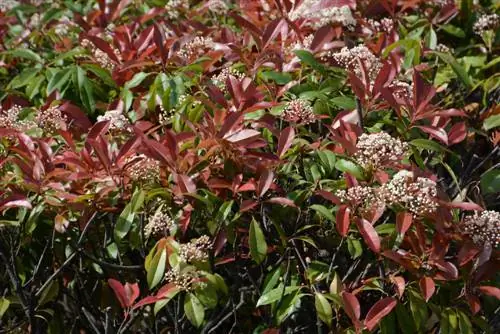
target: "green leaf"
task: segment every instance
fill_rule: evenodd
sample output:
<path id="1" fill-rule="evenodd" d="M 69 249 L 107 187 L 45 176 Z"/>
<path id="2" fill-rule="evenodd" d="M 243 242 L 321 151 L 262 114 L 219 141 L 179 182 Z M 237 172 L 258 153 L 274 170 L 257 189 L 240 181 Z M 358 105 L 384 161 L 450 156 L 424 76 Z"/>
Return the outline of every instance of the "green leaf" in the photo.
<path id="1" fill-rule="evenodd" d="M 8 84 L 8 88 L 13 89 L 14 89 L 28 85 L 36 75 L 40 72 L 40 68 L 27 68 L 17 76 Z"/>
<path id="2" fill-rule="evenodd" d="M 480 181 L 481 189 L 482 193 L 485 194 L 491 193 L 496 194 L 500 193 L 500 169 L 493 169 L 483 174 Z"/>
<path id="3" fill-rule="evenodd" d="M 41 86 L 44 81 L 45 81 L 45 77 L 42 75 L 40 75 L 32 79 L 26 88 L 26 93 L 28 97 L 30 100 L 34 98 L 40 91 Z"/>
<path id="4" fill-rule="evenodd" d="M 402 303 L 398 303 L 396 306 L 396 312 L 398 327 L 401 329 L 402 333 L 408 334 L 412 334 L 416 332 L 417 332 L 416 328 L 413 321 L 412 320 L 408 311 L 405 306 L 404 307 Z"/>
<path id="5" fill-rule="evenodd" d="M 279 72 L 273 71 L 264 71 L 260 73 L 260 75 L 264 80 L 268 81 L 270 80 L 275 82 L 279 85 L 284 85 L 291 81 L 292 80 L 292 76 L 288 73 Z"/>
<path id="6" fill-rule="evenodd" d="M 17 58 L 21 58 L 41 63 L 43 62 L 41 57 L 30 49 L 19 48 L 19 49 L 10 50 L 6 51 L 0 53 L 0 55 L 9 55 Z"/>
<path id="7" fill-rule="evenodd" d="M 294 52 L 301 61 L 305 64 L 310 66 L 321 73 L 325 73 L 325 67 L 316 60 L 313 54 L 308 51 L 304 50 L 295 50 Z"/>
<path id="8" fill-rule="evenodd" d="M 299 287 L 301 286 L 290 286 L 283 288 L 283 284 L 280 284 L 277 288 L 273 289 L 266 293 L 261 296 L 257 302 L 256 308 L 257 307 L 270 304 L 275 302 L 281 299 L 282 297 L 294 292 L 301 288 Z"/>
<path id="9" fill-rule="evenodd" d="M 149 74 L 150 73 L 140 72 L 138 73 L 136 73 L 131 80 L 125 83 L 124 88 L 124 89 L 128 90 L 129 89 L 134 88 L 141 84 L 144 80 Z"/>
<path id="10" fill-rule="evenodd" d="M 473 85 L 473 83 L 464 67 L 458 63 L 456 59 L 450 54 L 449 53 L 435 52 L 438 56 L 440 58 L 445 62 L 451 66 L 453 70 L 464 84 L 465 84 L 466 87 L 470 89 Z"/>
<path id="11" fill-rule="evenodd" d="M 351 161 L 349 160 L 341 159 L 336 162 L 335 166 L 337 170 L 348 173 L 361 180 L 364 180 L 364 173 L 362 167 Z"/>
<path id="12" fill-rule="evenodd" d="M 73 78 L 75 86 L 78 88 L 79 93 L 82 103 L 87 110 L 92 113 L 95 111 L 95 102 L 93 94 L 93 90 L 91 84 L 86 75 L 84 70 L 80 67 L 76 65 Z"/>
<path id="13" fill-rule="evenodd" d="M 50 94 L 56 90 L 60 91 L 61 93 L 64 89 L 63 88 L 69 81 L 70 80 L 73 68 L 67 68 L 57 72 L 56 74 L 52 76 L 48 83 L 47 90 L 47 94 Z"/>
<path id="14" fill-rule="evenodd" d="M 396 319 L 395 312 L 390 312 L 387 316 L 383 317 L 380 323 L 380 334 L 389 334 L 398 333 L 397 329 L 396 328 Z"/>
<path id="15" fill-rule="evenodd" d="M 250 252 L 252 257 L 256 263 L 260 264 L 265 258 L 267 254 L 267 244 L 262 230 L 256 220 L 252 219 L 250 226 L 249 240 Z"/>
<path id="16" fill-rule="evenodd" d="M 322 205 L 316 204 L 312 205 L 309 207 L 319 214 L 323 217 L 330 221 L 335 221 L 335 217 L 334 217 L 332 212 L 329 209 Z"/>
<path id="17" fill-rule="evenodd" d="M 316 292 L 315 295 L 315 306 L 318 317 L 330 327 L 331 327 L 332 320 L 333 316 L 332 312 L 332 308 L 330 304 L 327 299 L 323 296 L 323 294 Z"/>
<path id="18" fill-rule="evenodd" d="M 120 240 L 121 240 L 127 235 L 130 230 L 132 226 L 133 221 L 136 215 L 132 212 L 130 202 L 124 209 L 118 218 L 114 231 L 114 236 L 115 240 L 118 244 Z"/>
<path id="19" fill-rule="evenodd" d="M 205 315 L 205 311 L 199 299 L 192 293 L 187 293 L 184 303 L 184 311 L 188 319 L 195 327 L 199 328 L 203 323 Z"/>
<path id="20" fill-rule="evenodd" d="M 147 279 L 148 285 L 151 289 L 161 282 L 164 276 L 165 269 L 167 256 L 166 248 L 160 250 L 162 251 L 157 252 L 154 257 L 153 257 L 149 266 L 149 271 L 147 268 Z"/>
<path id="21" fill-rule="evenodd" d="M 451 24 L 447 24 L 440 26 L 440 28 L 447 33 L 451 35 L 459 38 L 463 38 L 465 37 L 465 33 L 462 29 Z"/>
<path id="22" fill-rule="evenodd" d="M 321 165 L 327 170 L 328 174 L 332 173 L 334 171 L 335 167 L 336 160 L 336 156 L 332 151 L 328 150 L 317 151 L 318 157 L 319 157 L 321 161 Z"/>
<path id="23" fill-rule="evenodd" d="M 0 318 L 1 320 L 3 316 L 9 307 L 10 305 L 10 300 L 4 297 L 0 297 Z"/>
<path id="24" fill-rule="evenodd" d="M 363 251 L 361 242 L 357 239 L 348 238 L 347 240 L 348 242 L 348 250 L 352 258 L 355 259 L 362 255 Z"/>
<path id="25" fill-rule="evenodd" d="M 446 308 L 441 314 L 440 329 L 440 333 L 445 334 L 452 334 L 457 333 L 458 327 L 458 320 L 456 312 L 450 308 Z"/>
<path id="26" fill-rule="evenodd" d="M 483 127 L 486 131 L 488 131 L 492 129 L 500 126 L 500 114 L 496 114 L 498 115 L 494 115 L 490 116 L 484 120 Z"/>
<path id="27" fill-rule="evenodd" d="M 356 103 L 354 98 L 349 96 L 340 96 L 330 99 L 330 103 L 334 104 L 333 105 L 342 109 L 352 110 L 352 109 L 356 108 Z"/>
<path id="28" fill-rule="evenodd" d="M 418 331 L 425 329 L 424 328 L 428 318 L 428 309 L 425 301 L 419 294 L 414 291 L 410 291 L 409 297 L 410 301 L 410 308 L 413 316 L 413 320 Z"/>
<path id="29" fill-rule="evenodd" d="M 20 222 L 15 220 L 0 220 L 0 226 L 19 226 L 20 224 Z"/>
<path id="30" fill-rule="evenodd" d="M 472 325 L 468 316 L 462 311 L 458 309 L 456 311 L 458 318 L 460 331 L 458 332 L 463 333 L 473 333 L 473 330 Z"/>
<path id="31" fill-rule="evenodd" d="M 131 207 L 131 211 L 134 213 L 137 213 L 141 209 L 144 202 L 145 197 L 145 193 L 143 190 L 137 189 L 136 189 L 133 194 L 130 203 Z"/>
<path id="32" fill-rule="evenodd" d="M 274 288 L 279 281 L 279 279 L 281 276 L 281 269 L 279 266 L 269 273 L 267 275 L 264 281 L 262 295 L 266 294 L 268 292 Z"/>
<path id="33" fill-rule="evenodd" d="M 410 144 L 418 148 L 422 149 L 426 149 L 432 151 L 438 152 L 442 152 L 446 149 L 438 143 L 434 141 L 426 139 L 415 139 L 410 142 Z"/>
<path id="34" fill-rule="evenodd" d="M 154 313 L 155 315 L 171 300 L 181 291 L 179 288 L 175 287 L 175 288 L 170 289 L 164 297 L 166 297 L 155 303 L 154 308 Z"/>
<path id="35" fill-rule="evenodd" d="M 195 292 L 197 297 L 203 305 L 209 309 L 215 308 L 216 307 L 218 302 L 217 291 L 214 286 L 210 283 L 207 283 L 208 287 L 198 288 Z"/>

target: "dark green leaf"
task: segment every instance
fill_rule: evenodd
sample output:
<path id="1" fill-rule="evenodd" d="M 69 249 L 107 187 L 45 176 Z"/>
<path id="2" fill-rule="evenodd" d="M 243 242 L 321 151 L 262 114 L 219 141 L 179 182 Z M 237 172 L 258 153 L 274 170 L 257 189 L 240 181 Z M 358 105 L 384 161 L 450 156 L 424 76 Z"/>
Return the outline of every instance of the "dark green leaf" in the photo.
<path id="1" fill-rule="evenodd" d="M 200 327 L 203 323 L 205 315 L 205 311 L 203 306 L 197 297 L 191 293 L 187 293 L 184 303 L 184 311 L 189 321 L 196 327 Z"/>
<path id="2" fill-rule="evenodd" d="M 267 254 L 267 244 L 262 230 L 256 220 L 252 219 L 250 226 L 249 243 L 250 248 L 250 252 L 252 257 L 256 263 L 261 263 L 265 258 Z"/>

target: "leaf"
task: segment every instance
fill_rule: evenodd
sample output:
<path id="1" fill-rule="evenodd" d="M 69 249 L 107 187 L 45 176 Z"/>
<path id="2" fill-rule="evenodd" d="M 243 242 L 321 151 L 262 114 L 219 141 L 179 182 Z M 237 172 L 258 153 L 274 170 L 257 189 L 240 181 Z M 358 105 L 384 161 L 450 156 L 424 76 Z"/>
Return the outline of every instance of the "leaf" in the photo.
<path id="1" fill-rule="evenodd" d="M 341 278 L 340 277 L 336 271 L 334 274 L 334 277 L 331 283 L 330 282 L 329 290 L 330 294 L 335 295 L 340 295 L 343 289 L 342 282 Z"/>
<path id="2" fill-rule="evenodd" d="M 272 170 L 266 169 L 261 173 L 257 187 L 257 193 L 259 197 L 262 197 L 267 191 L 271 185 L 274 177 L 274 173 Z"/>
<path id="3" fill-rule="evenodd" d="M 5 51 L 0 53 L 0 55 L 9 55 L 17 58 L 21 58 L 41 63 L 43 62 L 42 58 L 37 54 L 31 50 L 22 48 L 17 49 Z"/>
<path id="4" fill-rule="evenodd" d="M 197 297 L 193 293 L 188 293 L 185 298 L 184 305 L 184 311 L 188 319 L 195 327 L 199 328 L 203 323 L 205 315 L 205 311 L 203 306 Z"/>
<path id="5" fill-rule="evenodd" d="M 266 201 L 268 203 L 279 204 L 285 206 L 297 207 L 296 206 L 294 202 L 294 201 L 288 198 L 282 197 L 274 197 Z"/>
<path id="6" fill-rule="evenodd" d="M 360 166 L 349 160 L 341 159 L 340 159 L 336 162 L 335 166 L 337 170 L 348 173 L 357 178 L 357 179 L 364 180 L 364 174 L 363 170 Z"/>
<path id="7" fill-rule="evenodd" d="M 50 94 L 55 91 L 59 91 L 60 92 L 64 90 L 63 87 L 67 84 L 71 77 L 73 68 L 67 68 L 59 71 L 54 75 L 51 78 L 48 83 L 47 88 L 47 94 Z"/>
<path id="8" fill-rule="evenodd" d="M 165 268 L 166 267 L 167 253 L 165 248 L 160 249 L 162 250 L 157 251 L 155 255 L 152 259 L 149 266 L 149 271 L 147 268 L 147 281 L 150 288 L 151 289 L 161 282 L 164 276 Z"/>
<path id="9" fill-rule="evenodd" d="M 108 279 L 108 285 L 111 287 L 115 294 L 122 308 L 126 308 L 128 305 L 128 299 L 125 290 L 124 286 L 118 281 L 114 279 L 110 278 L 112 279 Z"/>
<path id="10" fill-rule="evenodd" d="M 325 67 L 316 60 L 313 54 L 308 51 L 304 50 L 295 50 L 294 52 L 301 61 L 305 64 L 310 66 L 314 69 L 321 73 L 325 73 L 326 71 Z"/>
<path id="11" fill-rule="evenodd" d="M 467 72 L 463 66 L 459 64 L 455 58 L 450 54 L 449 53 L 435 52 L 438 56 L 440 58 L 449 65 L 450 65 L 453 70 L 464 84 L 465 84 L 466 87 L 470 89 L 473 85 L 473 84 Z"/>
<path id="12" fill-rule="evenodd" d="M 0 297 L 0 318 L 1 320 L 3 316 L 8 309 L 10 305 L 10 300 L 4 297 Z"/>
<path id="13" fill-rule="evenodd" d="M 339 231 L 340 236 L 344 237 L 347 236 L 348 230 L 349 230 L 350 220 L 350 208 L 346 205 L 341 205 L 336 215 L 336 226 L 338 233 Z"/>
<path id="14" fill-rule="evenodd" d="M 363 238 L 370 249 L 375 252 L 378 253 L 380 252 L 380 239 L 376 231 L 372 225 L 371 223 L 364 219 L 361 218 L 357 220 L 357 225 L 360 232 L 363 237 Z"/>
<path id="15" fill-rule="evenodd" d="M 124 209 L 118 218 L 114 231 L 114 236 L 115 240 L 117 243 L 125 237 L 131 229 L 135 215 L 132 211 L 130 203 L 126 205 Z"/>
<path id="16" fill-rule="evenodd" d="M 323 294 L 316 292 L 315 295 L 315 306 L 318 317 L 330 327 L 331 327 L 332 320 L 333 316 L 332 308 L 330 304 Z"/>
<path id="17" fill-rule="evenodd" d="M 64 216 L 57 214 L 54 220 L 54 228 L 57 232 L 61 233 L 64 233 L 69 225 L 69 222 Z"/>
<path id="18" fill-rule="evenodd" d="M 418 148 L 425 149 L 436 152 L 441 152 L 445 151 L 445 148 L 438 143 L 434 141 L 427 139 L 417 139 L 410 141 L 410 144 Z"/>
<path id="19" fill-rule="evenodd" d="M 490 116 L 484 120 L 483 124 L 483 128 L 487 131 L 500 126 L 500 114 L 496 114 L 498 115 L 494 115 Z"/>
<path id="20" fill-rule="evenodd" d="M 347 292 L 343 292 L 342 295 L 342 299 L 344 307 L 344 309 L 346 313 L 352 321 L 355 324 L 359 322 L 360 314 L 360 305 L 356 296 L 352 294 Z"/>
<path id="21" fill-rule="evenodd" d="M 392 297 L 388 297 L 378 301 L 375 305 L 372 306 L 367 315 L 365 319 L 365 325 L 369 331 L 373 330 L 381 320 L 383 318 L 389 314 L 394 308 L 397 304 L 397 300 Z"/>
<path id="22" fill-rule="evenodd" d="M 492 169 L 481 176 L 480 184 L 482 193 L 485 194 L 492 193 L 490 194 L 500 193 L 500 169 Z"/>
<path id="23" fill-rule="evenodd" d="M 500 289 L 496 287 L 492 286 L 481 286 L 477 289 L 479 289 L 479 291 L 485 294 L 496 298 L 500 300 Z"/>
<path id="24" fill-rule="evenodd" d="M 402 297 L 405 290 L 405 285 L 406 283 L 404 277 L 400 276 L 393 276 L 395 277 L 391 277 L 391 281 L 395 284 L 397 293 L 400 298 Z"/>
<path id="25" fill-rule="evenodd" d="M 429 277 L 425 276 L 420 279 L 419 284 L 422 293 L 426 302 L 428 302 L 430 298 L 431 298 L 435 291 L 435 284 L 433 279 Z"/>
<path id="26" fill-rule="evenodd" d="M 283 288 L 283 285 L 279 285 L 277 288 L 273 289 L 266 293 L 261 296 L 257 302 L 256 308 L 257 307 L 267 305 L 275 302 L 281 299 L 282 297 L 294 292 L 301 288 L 299 287 L 301 286 L 290 286 Z"/>
<path id="27" fill-rule="evenodd" d="M 409 212 L 400 212 L 396 214 L 396 222 L 397 230 L 399 234 L 404 235 L 408 229 L 409 229 L 412 224 L 413 218 L 412 214 Z"/>
<path id="28" fill-rule="evenodd" d="M 77 66 L 75 68 L 75 73 L 73 77 L 74 79 L 74 83 L 78 89 L 81 101 L 83 105 L 89 112 L 93 113 L 95 110 L 95 102 L 92 87 L 84 71 L 81 67 Z"/>
<path id="29" fill-rule="evenodd" d="M 448 133 L 448 137 L 449 145 L 453 145 L 461 142 L 466 138 L 467 134 L 467 127 L 465 122 L 460 122 L 455 124 L 454 124 Z"/>
<path id="30" fill-rule="evenodd" d="M 335 218 L 330 210 L 325 207 L 325 206 L 317 204 L 315 204 L 310 206 L 311 210 L 312 209 L 328 220 L 333 222 L 334 220 L 335 222 Z"/>
<path id="31" fill-rule="evenodd" d="M 286 127 L 281 133 L 279 138 L 278 143 L 277 155 L 281 158 L 285 152 L 289 149 L 292 144 L 293 140 L 295 136 L 295 131 L 293 127 Z"/>
<path id="32" fill-rule="evenodd" d="M 256 220 L 252 219 L 250 226 L 249 239 L 250 253 L 255 262 L 259 264 L 264 260 L 267 254 L 267 244 L 262 230 Z"/>

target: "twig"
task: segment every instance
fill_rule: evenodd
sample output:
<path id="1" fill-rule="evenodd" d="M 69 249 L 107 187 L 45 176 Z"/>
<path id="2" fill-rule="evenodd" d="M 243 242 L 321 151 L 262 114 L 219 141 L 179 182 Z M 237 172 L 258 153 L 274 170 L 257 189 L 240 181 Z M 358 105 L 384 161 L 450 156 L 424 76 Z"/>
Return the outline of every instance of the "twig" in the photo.
<path id="1" fill-rule="evenodd" d="M 43 291 L 59 273 L 70 263 L 77 254 L 76 250 L 75 252 L 73 252 L 59 268 L 48 278 L 42 286 L 35 294 L 36 297 L 39 297 Z"/>
<path id="2" fill-rule="evenodd" d="M 358 115 L 359 121 L 359 125 L 363 132 L 364 126 L 363 115 L 363 111 L 360 99 L 356 97 L 355 101 L 356 103 L 356 110 Z"/>
<path id="3" fill-rule="evenodd" d="M 244 291 L 240 291 L 240 299 L 239 303 L 235 306 L 233 308 L 231 312 L 227 314 L 213 327 L 208 331 L 208 334 L 209 334 L 213 332 L 218 328 L 230 317 L 234 314 L 235 314 L 238 309 L 244 304 Z"/>

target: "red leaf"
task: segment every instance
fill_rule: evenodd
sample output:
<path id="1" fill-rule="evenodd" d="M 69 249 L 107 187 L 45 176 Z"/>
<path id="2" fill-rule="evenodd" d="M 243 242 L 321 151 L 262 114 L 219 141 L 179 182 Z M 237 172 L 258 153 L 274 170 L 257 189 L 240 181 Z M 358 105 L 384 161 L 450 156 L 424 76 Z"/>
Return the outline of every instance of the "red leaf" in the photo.
<path id="1" fill-rule="evenodd" d="M 467 134 L 467 128 L 465 122 L 461 122 L 454 125 L 453 125 L 448 134 L 449 145 L 451 145 L 459 143 L 465 139 Z"/>
<path id="2" fill-rule="evenodd" d="M 392 297 L 388 297 L 379 301 L 374 305 L 370 309 L 365 319 L 365 325 L 369 331 L 375 328 L 382 318 L 389 314 L 397 304 L 397 300 Z"/>
<path id="3" fill-rule="evenodd" d="M 269 24 L 267 26 L 263 34 L 262 40 L 264 43 L 264 48 L 266 48 L 269 43 L 274 39 L 276 38 L 276 37 L 279 33 L 283 24 L 286 24 L 286 21 L 282 19 L 275 19 L 277 20 L 273 21 Z"/>
<path id="4" fill-rule="evenodd" d="M 226 136 L 234 127 L 239 125 L 241 120 L 243 119 L 243 113 L 241 112 L 233 112 L 226 118 L 218 134 L 218 137 L 222 138 Z"/>
<path id="5" fill-rule="evenodd" d="M 277 155 L 281 158 L 284 153 L 289 149 L 292 143 L 295 136 L 295 131 L 293 127 L 286 127 L 281 133 L 278 142 L 278 146 Z"/>
<path id="6" fill-rule="evenodd" d="M 439 201 L 439 204 L 449 208 L 458 208 L 463 210 L 472 211 L 481 211 L 485 210 L 482 207 L 475 203 L 471 202 L 449 202 Z"/>
<path id="7" fill-rule="evenodd" d="M 233 143 L 240 143 L 240 144 L 244 141 L 251 139 L 254 139 L 260 135 L 260 132 L 252 129 L 246 129 L 239 131 L 224 138 L 227 140 Z"/>
<path id="8" fill-rule="evenodd" d="M 96 140 L 99 137 L 107 132 L 110 126 L 110 121 L 100 121 L 102 122 L 97 122 L 90 130 L 87 136 L 87 139 L 92 139 Z"/>
<path id="9" fill-rule="evenodd" d="M 336 226 L 337 230 L 342 237 L 346 236 L 348 232 L 350 221 L 350 210 L 348 206 L 346 205 L 341 205 L 336 215 Z"/>
<path id="10" fill-rule="evenodd" d="M 257 193 L 259 197 L 262 197 L 267 191 L 271 185 L 274 177 L 274 172 L 268 169 L 266 169 L 261 173 L 257 188 Z"/>
<path id="11" fill-rule="evenodd" d="M 418 128 L 434 137 L 442 142 L 447 145 L 449 144 L 448 136 L 446 132 L 443 128 L 441 128 L 430 126 L 416 126 L 414 127 Z"/>
<path id="12" fill-rule="evenodd" d="M 296 207 L 296 206 L 293 200 L 287 198 L 281 197 L 275 197 L 265 201 L 269 203 L 280 204 L 286 206 Z"/>
<path id="13" fill-rule="evenodd" d="M 121 0 L 116 6 L 113 10 L 112 8 L 111 11 L 110 21 L 114 21 L 118 18 L 119 18 L 121 13 L 127 6 L 132 0 Z"/>
<path id="14" fill-rule="evenodd" d="M 372 225 L 367 220 L 363 219 L 358 219 L 357 221 L 357 225 L 360 232 L 368 246 L 371 250 L 377 253 L 381 252 L 380 251 L 380 239 L 376 231 Z"/>
<path id="15" fill-rule="evenodd" d="M 19 207 L 24 207 L 31 210 L 32 206 L 31 204 L 24 196 L 15 194 L 1 201 L 0 202 L 0 211 L 2 211 L 8 208 Z"/>
<path id="16" fill-rule="evenodd" d="M 132 306 L 135 301 L 139 296 L 140 292 L 139 288 L 138 283 L 131 284 L 127 282 L 124 287 L 127 299 L 127 307 L 128 307 Z"/>
<path id="17" fill-rule="evenodd" d="M 470 307 L 473 315 L 474 315 L 480 311 L 481 307 L 480 301 L 478 297 L 473 295 L 467 295 L 466 297 Z"/>
<path id="18" fill-rule="evenodd" d="M 245 200 L 241 203 L 239 212 L 245 212 L 252 209 L 256 206 L 257 206 L 258 202 L 254 200 Z"/>
<path id="19" fill-rule="evenodd" d="M 396 224 L 397 230 L 399 234 L 404 235 L 411 225 L 413 220 L 412 214 L 408 212 L 398 212 L 396 216 Z"/>
<path id="20" fill-rule="evenodd" d="M 353 322 L 353 323 L 357 323 L 359 322 L 360 314 L 360 305 L 356 296 L 350 293 L 346 292 L 342 292 L 342 298 L 345 312 Z"/>
<path id="21" fill-rule="evenodd" d="M 334 195 L 330 192 L 323 190 L 319 190 L 315 192 L 318 195 L 328 200 L 337 205 L 341 205 L 341 201 Z"/>
<path id="22" fill-rule="evenodd" d="M 122 308 L 126 308 L 128 305 L 128 297 L 124 287 L 120 282 L 116 280 L 111 278 L 112 279 L 108 279 L 108 283 L 114 292 Z"/>
<path id="23" fill-rule="evenodd" d="M 406 285 L 405 279 L 401 276 L 394 276 L 396 277 L 391 277 L 391 281 L 396 285 L 397 293 L 400 298 L 402 297 L 405 290 L 405 283 Z"/>
<path id="24" fill-rule="evenodd" d="M 160 299 L 155 296 L 148 296 L 142 299 L 132 307 L 132 309 L 136 309 L 142 306 L 154 303 L 158 301 Z"/>
<path id="25" fill-rule="evenodd" d="M 475 246 L 473 242 L 466 242 L 461 248 L 457 256 L 457 258 L 459 262 L 459 266 L 462 266 L 466 264 L 470 261 L 479 253 L 479 249 Z"/>
<path id="26" fill-rule="evenodd" d="M 435 284 L 433 279 L 429 277 L 425 276 L 420 279 L 419 284 L 422 293 L 426 302 L 428 302 L 430 298 L 431 298 L 435 291 Z"/>
<path id="27" fill-rule="evenodd" d="M 483 293 L 496 298 L 499 299 L 500 299 L 500 289 L 496 287 L 490 286 L 481 286 L 477 289 Z"/>

